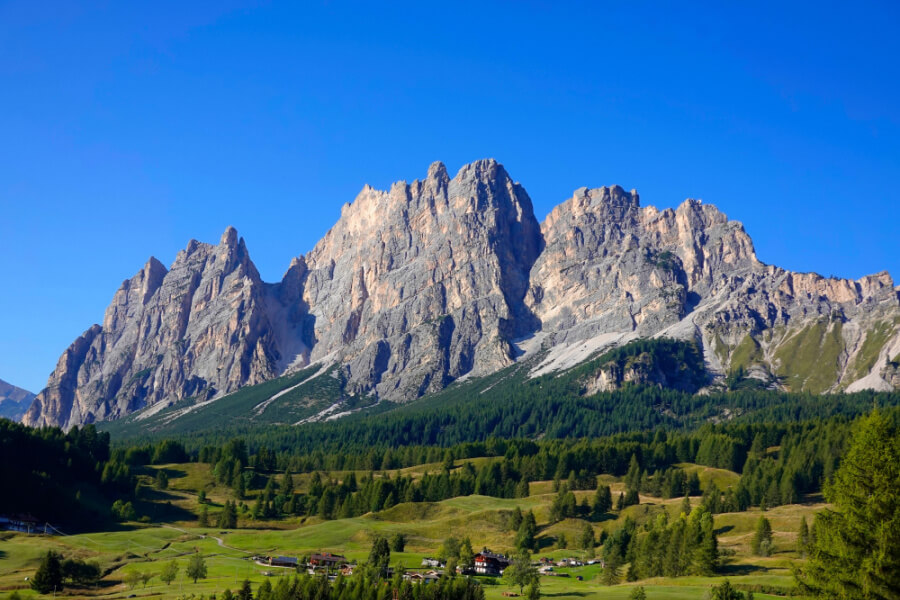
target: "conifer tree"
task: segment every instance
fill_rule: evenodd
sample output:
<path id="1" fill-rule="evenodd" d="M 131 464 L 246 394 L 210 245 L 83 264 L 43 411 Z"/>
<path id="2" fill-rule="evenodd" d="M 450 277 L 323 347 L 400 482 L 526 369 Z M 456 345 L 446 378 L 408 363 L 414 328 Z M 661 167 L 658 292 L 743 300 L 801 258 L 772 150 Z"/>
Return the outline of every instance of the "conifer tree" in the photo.
<path id="1" fill-rule="evenodd" d="M 590 523 L 586 522 L 585 521 L 579 541 L 581 549 L 587 551 L 592 555 L 595 544 L 594 530 Z"/>
<path id="2" fill-rule="evenodd" d="M 60 555 L 50 549 L 43 557 L 37 571 L 30 581 L 31 588 L 44 595 L 50 593 L 60 588 L 62 584 L 62 575 Z"/>
<path id="3" fill-rule="evenodd" d="M 807 521 L 805 516 L 803 516 L 800 524 L 797 543 L 797 552 L 801 558 L 806 558 L 810 544 L 810 536 Z"/>
<path id="4" fill-rule="evenodd" d="M 595 494 L 592 510 L 594 517 L 598 518 L 612 509 L 612 499 L 610 487 L 607 485 L 599 485 Z"/>
<path id="5" fill-rule="evenodd" d="M 897 490 L 900 479 L 900 432 L 877 409 L 857 424 L 851 444 L 825 493 L 826 499 L 834 505 L 834 510 L 826 509 L 816 515 L 812 531 L 816 540 L 812 543 L 808 565 L 798 576 L 804 592 L 826 597 L 860 598 L 875 600 L 895 600 L 900 597 L 900 495 Z"/>
<path id="6" fill-rule="evenodd" d="M 754 555 L 761 556 L 770 556 L 773 550 L 772 543 L 773 538 L 771 525 L 768 519 L 760 515 L 754 535 L 751 542 L 751 550 Z"/>

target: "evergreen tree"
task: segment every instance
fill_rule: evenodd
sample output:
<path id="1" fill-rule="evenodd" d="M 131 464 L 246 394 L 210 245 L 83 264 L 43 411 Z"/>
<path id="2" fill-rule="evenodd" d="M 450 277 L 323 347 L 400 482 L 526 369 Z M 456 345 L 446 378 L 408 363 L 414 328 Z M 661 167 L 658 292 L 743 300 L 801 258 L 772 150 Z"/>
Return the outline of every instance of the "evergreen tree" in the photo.
<path id="1" fill-rule="evenodd" d="M 621 579 L 621 560 L 617 553 L 611 553 L 605 560 L 605 564 L 601 574 L 601 580 L 604 585 L 610 586 L 618 584 Z"/>
<path id="2" fill-rule="evenodd" d="M 157 489 L 163 490 L 167 489 L 169 484 L 168 476 L 165 469 L 158 469 L 157 472 L 155 481 Z"/>
<path id="3" fill-rule="evenodd" d="M 726 580 L 718 586 L 711 588 L 709 596 L 710 600 L 752 600 L 752 595 L 748 592 L 746 595 L 735 589 L 726 578 Z"/>
<path id="4" fill-rule="evenodd" d="M 642 471 L 636 455 L 632 454 L 628 470 L 625 476 L 625 482 L 626 490 L 638 490 L 640 487 L 640 483 Z"/>
<path id="5" fill-rule="evenodd" d="M 629 600 L 647 600 L 647 596 L 643 586 L 636 586 L 631 592 L 629 596 Z"/>
<path id="6" fill-rule="evenodd" d="M 290 469 L 287 469 L 282 479 L 280 490 L 280 494 L 284 496 L 289 497 L 293 494 L 294 490 L 294 486 L 293 479 Z"/>
<path id="7" fill-rule="evenodd" d="M 900 431 L 876 409 L 857 424 L 850 446 L 830 485 L 826 487 L 826 499 L 834 505 L 834 510 L 826 509 L 816 515 L 813 527 L 815 537 L 807 567 L 798 575 L 804 591 L 825 597 L 859 598 L 884 600 L 900 598 L 900 493 Z"/>
<path id="8" fill-rule="evenodd" d="M 459 566 L 463 568 L 463 570 L 470 570 L 474 569 L 474 559 L 475 555 L 469 538 L 467 535 L 463 540 L 460 546 L 459 557 Z"/>
<path id="9" fill-rule="evenodd" d="M 610 487 L 607 485 L 599 485 L 595 494 L 592 510 L 594 518 L 599 518 L 604 514 L 609 512 L 612 508 L 612 499 Z"/>
<path id="10" fill-rule="evenodd" d="M 525 498 L 529 496 L 530 492 L 529 486 L 529 482 L 523 476 L 520 480 L 516 487 L 516 498 Z"/>
<path id="11" fill-rule="evenodd" d="M 219 513 L 217 521 L 217 527 L 224 529 L 232 529 L 237 527 L 237 520 L 236 507 L 234 503 L 230 501 L 226 501 L 224 505 L 223 510 Z"/>
<path id="12" fill-rule="evenodd" d="M 392 536 L 390 543 L 390 550 L 397 552 L 403 552 L 405 548 L 406 542 L 406 536 L 402 533 L 398 532 Z"/>
<path id="13" fill-rule="evenodd" d="M 594 530 L 590 523 L 585 522 L 582 531 L 579 542 L 580 542 L 580 549 L 593 553 L 595 542 Z"/>
<path id="14" fill-rule="evenodd" d="M 802 516 L 798 534 L 797 547 L 798 555 L 802 558 L 806 558 L 810 547 L 810 536 L 808 524 L 805 516 Z"/>
<path id="15" fill-rule="evenodd" d="M 36 573 L 31 579 L 30 586 L 40 594 L 47 594 L 55 591 L 61 588 L 62 584 L 62 573 L 60 555 L 50 549 L 43 557 Z"/>
<path id="16" fill-rule="evenodd" d="M 770 556 L 773 549 L 773 537 L 771 525 L 768 519 L 760 515 L 754 535 L 751 541 L 751 550 L 754 555 L 761 556 Z"/>
<path id="17" fill-rule="evenodd" d="M 513 531 L 517 531 L 521 525 L 523 518 L 523 514 L 520 507 L 516 506 L 516 507 L 513 511 L 509 521 L 510 525 L 510 529 Z"/>
<path id="18" fill-rule="evenodd" d="M 237 596 L 237 600 L 253 600 L 253 596 L 250 581 L 246 579 L 242 582 L 241 588 L 238 592 Z"/>
<path id="19" fill-rule="evenodd" d="M 377 536 L 373 541 L 369 556 L 368 563 L 382 576 L 386 575 L 390 560 L 390 547 L 387 539 L 381 536 Z"/>
<path id="20" fill-rule="evenodd" d="M 201 508 L 200 513 L 198 519 L 198 527 L 209 527 L 208 507 L 204 504 Z"/>
<path id="21" fill-rule="evenodd" d="M 525 515 L 519 528 L 515 540 L 515 545 L 518 551 L 531 551 L 536 549 L 536 543 L 537 529 L 536 520 L 532 511 L 529 510 Z"/>
<path id="22" fill-rule="evenodd" d="M 564 532 L 561 532 L 557 537 L 557 541 L 556 545 L 558 549 L 567 549 L 568 541 L 566 537 Z"/>

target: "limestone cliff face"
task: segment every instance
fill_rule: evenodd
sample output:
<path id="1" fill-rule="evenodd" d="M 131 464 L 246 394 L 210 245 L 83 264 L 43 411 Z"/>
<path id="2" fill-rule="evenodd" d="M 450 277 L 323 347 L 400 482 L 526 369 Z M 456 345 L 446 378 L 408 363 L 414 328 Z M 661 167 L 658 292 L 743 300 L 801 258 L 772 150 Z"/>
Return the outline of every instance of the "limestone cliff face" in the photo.
<path id="1" fill-rule="evenodd" d="M 310 252 L 293 260 L 280 283 L 262 283 L 243 242 L 230 227 L 216 246 L 192 241 L 168 269 L 153 258 L 116 292 L 101 325 L 92 326 L 64 352 L 45 387 L 23 419 L 28 425 L 72 425 L 119 417 L 142 407 L 190 397 L 210 399 L 315 362 L 339 365 L 348 392 L 404 402 L 439 389 L 462 376 L 487 374 L 514 362 L 523 352 L 522 337 L 540 341 L 545 354 L 542 372 L 569 365 L 604 347 L 637 337 L 665 336 L 697 340 L 712 373 L 724 376 L 738 369 L 775 387 L 819 391 L 866 388 L 891 389 L 900 385 L 900 292 L 886 272 L 853 281 L 791 272 L 758 262 L 752 242 L 739 222 L 730 221 L 713 206 L 689 199 L 673 210 L 641 206 L 638 194 L 616 187 L 578 190 L 538 225 L 527 192 L 493 159 L 465 165 L 452 180 L 442 164 L 434 163 L 423 180 L 395 183 L 387 192 L 365 187 L 353 203 L 345 205 L 336 224 Z M 651 376 L 639 369 L 630 374 L 607 372 L 603 388 Z"/>
<path id="2" fill-rule="evenodd" d="M 92 326 L 64 352 L 46 387 L 37 397 L 22 421 L 28 424 L 71 426 L 105 419 L 116 418 L 149 404 L 192 396 L 205 398 L 273 377 L 278 356 L 266 310 L 266 289 L 250 259 L 245 246 L 233 228 L 228 229 L 217 246 L 192 241 L 177 256 L 170 271 L 153 258 L 116 292 L 101 325 Z"/>
<path id="3" fill-rule="evenodd" d="M 697 340 L 704 348 L 710 369 L 722 375 L 741 368 L 767 379 L 775 387 L 818 392 L 865 387 L 891 388 L 890 359 L 900 353 L 900 301 L 887 272 L 852 281 L 791 272 L 758 262 L 750 239 L 739 222 L 730 221 L 713 206 L 689 199 L 674 210 L 640 206 L 637 194 L 614 187 L 578 190 L 572 198 L 553 210 L 541 227 L 546 247 L 532 270 L 528 302 L 549 337 L 544 343 L 558 353 L 582 340 L 663 336 Z M 870 376 L 868 382 L 853 385 L 864 376 Z"/>
<path id="4" fill-rule="evenodd" d="M 314 323 L 313 360 L 335 355 L 345 364 L 350 385 L 362 391 L 373 389 L 382 397 L 399 401 L 440 389 L 463 374 L 485 374 L 511 363 L 514 353 L 509 341 L 536 325 L 524 304 L 529 272 L 540 251 L 540 230 L 527 194 L 496 161 L 486 159 L 466 166 L 451 180 L 443 164 L 434 163 L 423 181 L 396 184 L 387 192 L 365 187 L 353 203 L 343 207 L 340 220 L 305 258 L 304 302 Z"/>

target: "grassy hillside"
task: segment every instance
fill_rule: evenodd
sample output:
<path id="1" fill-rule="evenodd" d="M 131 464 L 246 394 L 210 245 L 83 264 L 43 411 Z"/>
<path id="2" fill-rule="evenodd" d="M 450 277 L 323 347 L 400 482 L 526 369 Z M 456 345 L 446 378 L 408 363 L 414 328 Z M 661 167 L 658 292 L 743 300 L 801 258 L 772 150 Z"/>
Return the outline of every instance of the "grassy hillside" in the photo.
<path id="1" fill-rule="evenodd" d="M 515 534 L 508 525 L 513 509 L 534 510 L 538 524 L 539 555 L 558 558 L 583 555 L 582 551 L 555 547 L 561 533 L 574 542 L 585 521 L 571 518 L 550 525 L 548 518 L 554 495 L 550 481 L 533 483 L 531 496 L 517 499 L 502 499 L 475 495 L 431 503 L 402 503 L 386 510 L 353 518 L 323 521 L 315 517 L 291 518 L 270 523 L 241 518 L 238 529 L 198 528 L 193 517 L 166 523 L 153 524 L 127 523 L 121 530 L 66 536 L 33 536 L 5 533 L 0 542 L 0 589 L 4 594 L 18 588 L 25 598 L 34 594 L 24 588 L 24 578 L 35 572 L 41 553 L 53 548 L 67 556 L 98 561 L 105 575 L 97 589 L 69 589 L 64 594 L 71 597 L 118 599 L 134 594 L 138 597 L 169 598 L 222 592 L 226 588 L 235 589 L 245 577 L 257 584 L 266 578 L 265 572 L 282 571 L 256 564 L 247 557 L 260 553 L 299 556 L 324 550 L 365 561 L 374 535 L 406 534 L 408 542 L 405 552 L 392 554 L 391 564 L 419 568 L 423 556 L 435 556 L 446 536 L 469 537 L 477 550 L 484 546 L 500 551 L 512 552 Z M 823 506 L 813 497 L 803 503 L 779 507 L 767 512 L 775 533 L 775 554 L 765 558 L 750 556 L 749 543 L 760 510 L 715 515 L 715 522 L 724 556 L 720 573 L 713 577 L 656 578 L 641 582 L 652 599 L 700 598 L 708 588 L 726 577 L 739 587 L 764 586 L 785 591 L 793 586 L 789 567 L 799 559 L 793 547 L 801 516 L 809 518 Z M 140 476 L 150 478 L 154 469 L 164 469 L 172 475 L 166 501 L 196 515 L 199 509 L 197 494 L 204 489 L 209 500 L 208 509 L 215 515 L 224 500 L 231 498 L 231 490 L 216 485 L 208 465 L 192 463 L 155 466 Z M 598 567 L 563 568 L 572 578 L 542 578 L 543 594 L 557 598 L 627 598 L 634 584 L 603 586 Z M 619 529 L 628 517 L 643 525 L 662 511 L 675 515 L 682 499 L 665 499 L 641 495 L 639 504 L 590 522 L 598 538 Z M 185 579 L 183 568 L 189 555 L 198 550 L 206 556 L 210 577 L 195 584 Z M 702 482 L 716 481 L 722 488 L 737 479 L 735 473 L 685 463 L 683 470 L 699 472 Z M 178 579 L 168 587 L 157 578 L 164 564 L 174 559 L 183 567 Z M 128 574 L 137 571 L 155 575 L 145 586 L 128 587 Z M 488 598 L 497 598 L 510 589 L 501 582 L 484 580 Z M 603 476 L 616 493 L 625 488 L 621 480 Z M 576 492 L 579 501 L 594 492 Z M 385 472 L 384 477 L 395 477 L 397 472 Z"/>

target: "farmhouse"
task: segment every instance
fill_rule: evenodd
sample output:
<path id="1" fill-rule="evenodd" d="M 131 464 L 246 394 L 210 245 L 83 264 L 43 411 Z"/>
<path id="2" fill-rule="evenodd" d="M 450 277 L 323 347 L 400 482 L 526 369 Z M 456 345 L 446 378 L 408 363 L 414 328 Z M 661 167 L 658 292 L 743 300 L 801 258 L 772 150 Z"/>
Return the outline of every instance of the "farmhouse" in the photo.
<path id="1" fill-rule="evenodd" d="M 424 557 L 421 564 L 422 567 L 443 568 L 445 567 L 445 563 L 438 559 L 430 557 Z"/>
<path id="2" fill-rule="evenodd" d="M 327 552 L 325 553 L 318 553 L 310 555 L 309 564 L 315 567 L 323 567 L 330 568 L 340 566 L 346 564 L 347 560 L 345 556 L 332 554 Z"/>
<path id="3" fill-rule="evenodd" d="M 475 569 L 476 573 L 482 575 L 500 575 L 510 563 L 509 559 L 503 555 L 490 552 L 486 547 L 474 557 Z"/>

